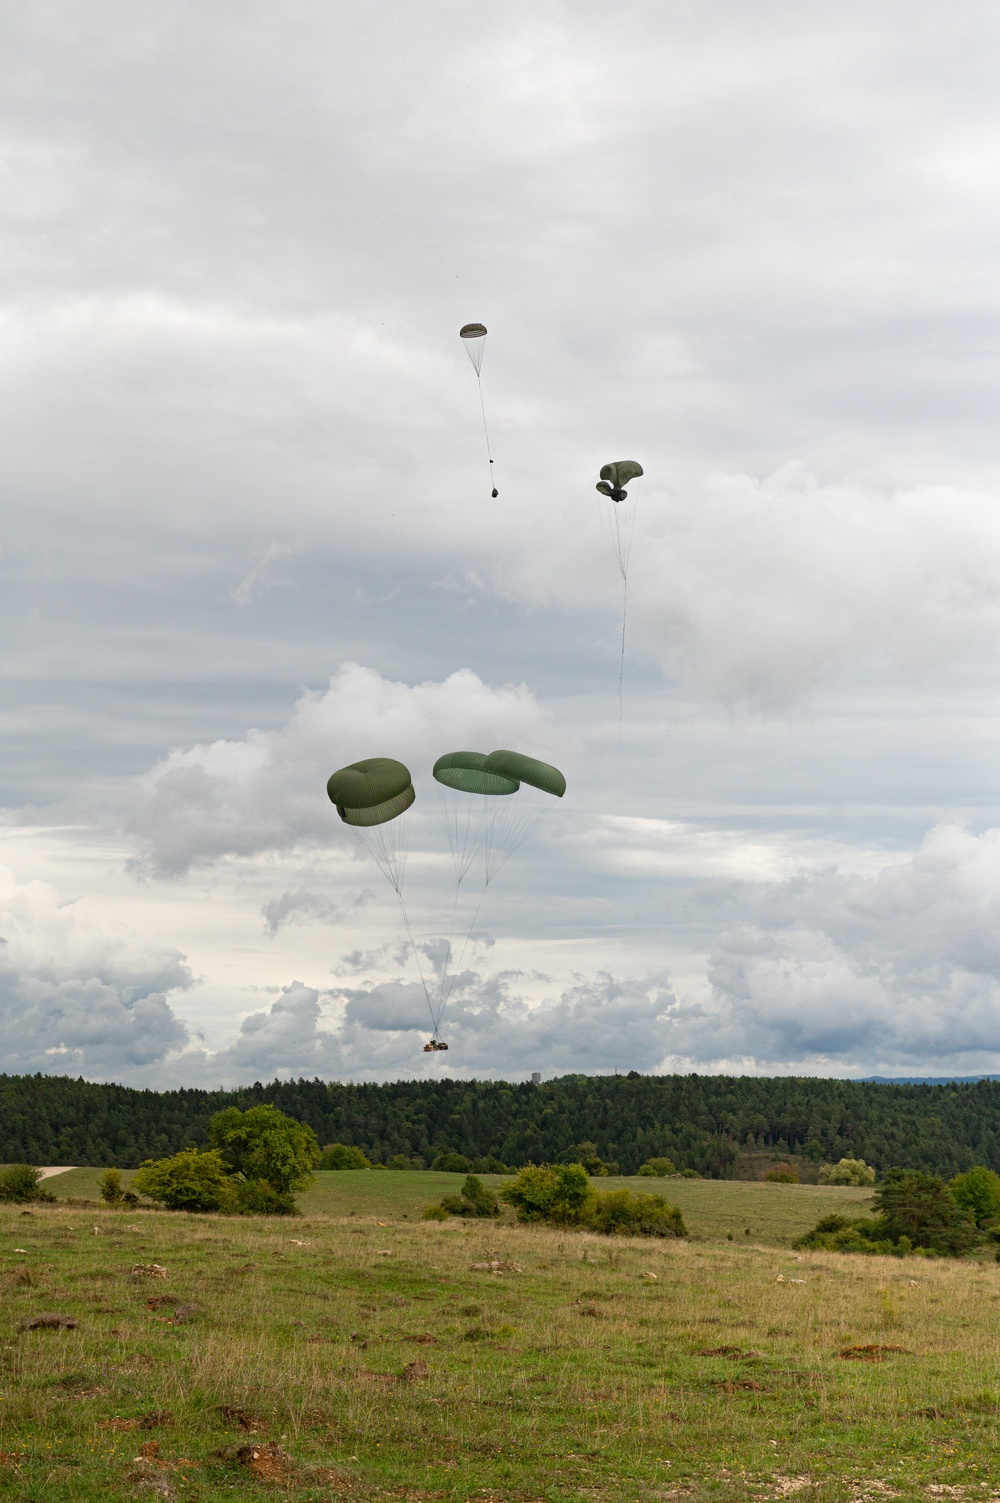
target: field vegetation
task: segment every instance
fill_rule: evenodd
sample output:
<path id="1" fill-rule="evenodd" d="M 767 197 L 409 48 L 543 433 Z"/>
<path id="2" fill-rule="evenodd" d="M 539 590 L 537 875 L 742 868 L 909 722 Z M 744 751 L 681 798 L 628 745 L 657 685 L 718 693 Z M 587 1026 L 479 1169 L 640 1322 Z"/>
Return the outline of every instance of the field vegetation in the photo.
<path id="1" fill-rule="evenodd" d="M 694 1234 L 690 1239 L 636 1239 L 516 1223 L 509 1208 L 498 1218 L 422 1221 L 421 1206 L 463 1185 L 460 1176 L 364 1171 L 329 1173 L 299 1198 L 308 1214 L 293 1218 L 231 1217 L 67 1204 L 97 1171 L 76 1171 L 47 1181 L 58 1203 L 0 1207 L 0 1496 L 32 1503 L 156 1496 L 200 1503 L 239 1498 L 460 1500 L 737 1499 L 948 1499 L 992 1496 L 1000 1409 L 1000 1267 L 994 1262 L 848 1256 L 765 1245 L 764 1222 L 789 1242 L 816 1218 L 815 1203 L 863 1208 L 866 1192 L 850 1187 L 669 1181 Z M 758 1234 L 728 1241 L 735 1213 Z"/>

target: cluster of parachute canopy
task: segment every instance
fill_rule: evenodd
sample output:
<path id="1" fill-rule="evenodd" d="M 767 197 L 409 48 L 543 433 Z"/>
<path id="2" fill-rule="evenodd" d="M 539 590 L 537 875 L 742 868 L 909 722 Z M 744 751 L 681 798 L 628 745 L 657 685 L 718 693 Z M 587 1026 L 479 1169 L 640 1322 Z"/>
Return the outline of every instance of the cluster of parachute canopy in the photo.
<path id="1" fill-rule="evenodd" d="M 400 761 L 385 757 L 368 758 L 337 770 L 328 781 L 327 791 L 341 818 L 354 831 L 396 893 L 430 1013 L 433 1035 L 424 1052 L 448 1048 L 436 1035 L 490 883 L 547 812 L 547 800 L 537 801 L 533 793 L 522 802 L 520 796 L 525 788 L 561 799 L 567 789 L 564 775 L 554 766 L 519 752 L 503 749 L 491 752 L 457 751 L 441 755 L 433 766 L 454 867 L 455 895 L 444 961 L 438 983 L 424 977 L 403 894 L 407 852 L 405 815 L 416 799 L 410 770 Z M 449 970 L 463 884 L 478 864 L 481 886 L 470 921 L 459 926 L 465 931 L 455 967 Z"/>

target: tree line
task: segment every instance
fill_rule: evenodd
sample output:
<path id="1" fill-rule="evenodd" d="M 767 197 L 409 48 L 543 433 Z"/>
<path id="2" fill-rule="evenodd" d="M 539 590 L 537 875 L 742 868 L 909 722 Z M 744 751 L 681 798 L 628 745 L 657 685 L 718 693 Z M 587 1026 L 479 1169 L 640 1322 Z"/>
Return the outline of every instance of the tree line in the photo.
<path id="1" fill-rule="evenodd" d="M 861 1158 L 883 1173 L 897 1165 L 949 1178 L 977 1164 L 1000 1171 L 1000 1081 L 933 1085 L 790 1078 L 631 1074 L 620 1076 L 566 1076 L 537 1085 L 499 1081 L 409 1081 L 350 1084 L 317 1080 L 277 1081 L 225 1091 L 187 1089 L 158 1092 L 55 1076 L 0 1076 L 0 1162 L 128 1167 L 208 1143 L 210 1118 L 222 1110 L 271 1104 L 312 1129 L 321 1145 L 335 1142 L 358 1146 L 373 1162 L 386 1164 L 397 1155 L 428 1166 L 444 1153 L 460 1153 L 471 1161 L 492 1158 L 510 1166 L 574 1161 L 581 1140 L 595 1145 L 599 1157 L 631 1175 L 650 1158 L 669 1158 L 677 1167 L 718 1179 L 732 1176 L 742 1153 L 766 1150 L 825 1162 Z"/>

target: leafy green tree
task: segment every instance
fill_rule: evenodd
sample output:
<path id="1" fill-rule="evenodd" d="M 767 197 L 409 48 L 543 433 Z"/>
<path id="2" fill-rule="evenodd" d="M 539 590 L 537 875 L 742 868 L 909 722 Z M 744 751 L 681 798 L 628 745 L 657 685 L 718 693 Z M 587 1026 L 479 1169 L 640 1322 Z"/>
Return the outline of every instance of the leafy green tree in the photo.
<path id="1" fill-rule="evenodd" d="M 656 1194 L 636 1193 L 623 1189 L 617 1191 L 598 1193 L 590 1221 L 597 1231 L 607 1234 L 640 1235 L 667 1237 L 682 1237 L 688 1234 L 680 1210 L 668 1203 L 665 1197 Z"/>
<path id="2" fill-rule="evenodd" d="M 820 1184 L 860 1186 L 874 1185 L 876 1176 L 874 1168 L 861 1159 L 843 1157 L 835 1164 L 826 1166 L 820 1170 L 818 1180 Z"/>
<path id="3" fill-rule="evenodd" d="M 528 1166 L 522 1169 L 512 1182 L 501 1187 L 499 1198 L 514 1207 L 520 1220 L 527 1222 L 544 1222 L 555 1225 L 583 1225 L 589 1220 L 596 1198 L 585 1169 L 580 1163 L 548 1167 Z"/>
<path id="4" fill-rule="evenodd" d="M 980 1164 L 953 1178 L 950 1183 L 950 1188 L 956 1202 L 963 1212 L 972 1219 L 978 1228 L 984 1228 L 1000 1220 L 1000 1175 Z"/>
<path id="5" fill-rule="evenodd" d="M 458 1152 L 448 1152 L 434 1158 L 431 1165 L 432 1170 L 439 1172 L 458 1173 L 468 1173 L 471 1167 L 469 1159 Z"/>
<path id="6" fill-rule="evenodd" d="M 124 1196 L 124 1189 L 120 1171 L 115 1168 L 109 1168 L 98 1180 L 98 1186 L 102 1200 L 111 1205 L 121 1204 Z"/>
<path id="7" fill-rule="evenodd" d="M 648 1159 L 637 1171 L 640 1176 L 653 1177 L 666 1177 L 677 1172 L 674 1163 L 670 1158 L 661 1156 Z"/>
<path id="8" fill-rule="evenodd" d="M 575 1152 L 575 1161 L 581 1164 L 590 1176 L 604 1177 L 617 1172 L 619 1165 L 607 1163 L 599 1156 L 596 1144 L 589 1141 L 582 1141 L 577 1146 Z"/>
<path id="9" fill-rule="evenodd" d="M 247 1180 L 266 1181 L 281 1195 L 308 1185 L 321 1154 L 312 1128 L 286 1115 L 269 1103 L 243 1110 L 232 1107 L 213 1116 L 209 1124 L 209 1141 L 225 1162 Z"/>
<path id="10" fill-rule="evenodd" d="M 940 1178 L 913 1169 L 890 1169 L 875 1193 L 874 1207 L 881 1212 L 887 1235 L 893 1243 L 906 1236 L 913 1247 L 921 1247 L 948 1254 L 959 1255 L 969 1250 L 977 1240 L 974 1222 L 962 1210 L 947 1184 Z"/>
<path id="11" fill-rule="evenodd" d="M 505 1175 L 509 1172 L 506 1163 L 492 1156 L 486 1156 L 474 1160 L 471 1165 L 472 1172 L 476 1174 Z"/>
<path id="12" fill-rule="evenodd" d="M 41 1200 L 54 1201 L 56 1197 L 41 1188 L 42 1176 L 40 1169 L 30 1165 L 14 1164 L 0 1171 L 0 1201 L 19 1203 L 24 1203 Z"/>
<path id="13" fill-rule="evenodd" d="M 342 1170 L 356 1170 L 372 1168 L 370 1161 L 360 1148 L 339 1143 L 333 1143 L 323 1149 L 316 1167 L 323 1171 Z"/>
<path id="14" fill-rule="evenodd" d="M 236 1209 L 236 1189 L 219 1152 L 188 1149 L 170 1157 L 144 1163 L 133 1177 L 134 1191 L 169 1209 L 196 1212 L 232 1211 Z"/>

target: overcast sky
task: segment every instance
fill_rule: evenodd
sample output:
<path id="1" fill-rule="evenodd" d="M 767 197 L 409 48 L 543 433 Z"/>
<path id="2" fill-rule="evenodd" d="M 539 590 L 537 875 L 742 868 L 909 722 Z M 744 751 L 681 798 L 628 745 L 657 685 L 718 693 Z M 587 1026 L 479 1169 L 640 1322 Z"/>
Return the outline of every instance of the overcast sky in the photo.
<path id="1" fill-rule="evenodd" d="M 313 1075 L 342 1078 L 677 1070 L 853 1075 L 1000 1071 L 1000 12 L 990 3 L 625 0 L 621 3 L 311 0 L 41 0 L 0 17 L 0 495 L 0 1040 L 0 1067 L 161 1086 Z M 447 1055 L 421 1052 L 430 1032 L 421 981 L 440 986 L 456 893 L 431 766 L 440 752 L 501 746 L 557 763 L 569 789 L 490 885 L 469 944 L 453 943 Z M 332 770 L 373 754 L 400 758 L 414 773 L 405 897 L 417 948 L 409 948 L 394 893 L 324 795 Z M 621 582 L 595 486 L 602 463 L 629 457 L 647 472 L 623 504 L 635 524 L 619 731 Z M 492 501 L 475 377 L 457 330 L 474 319 L 489 326 L 483 377 L 499 496 Z M 462 892 L 474 912 L 478 866 Z"/>

